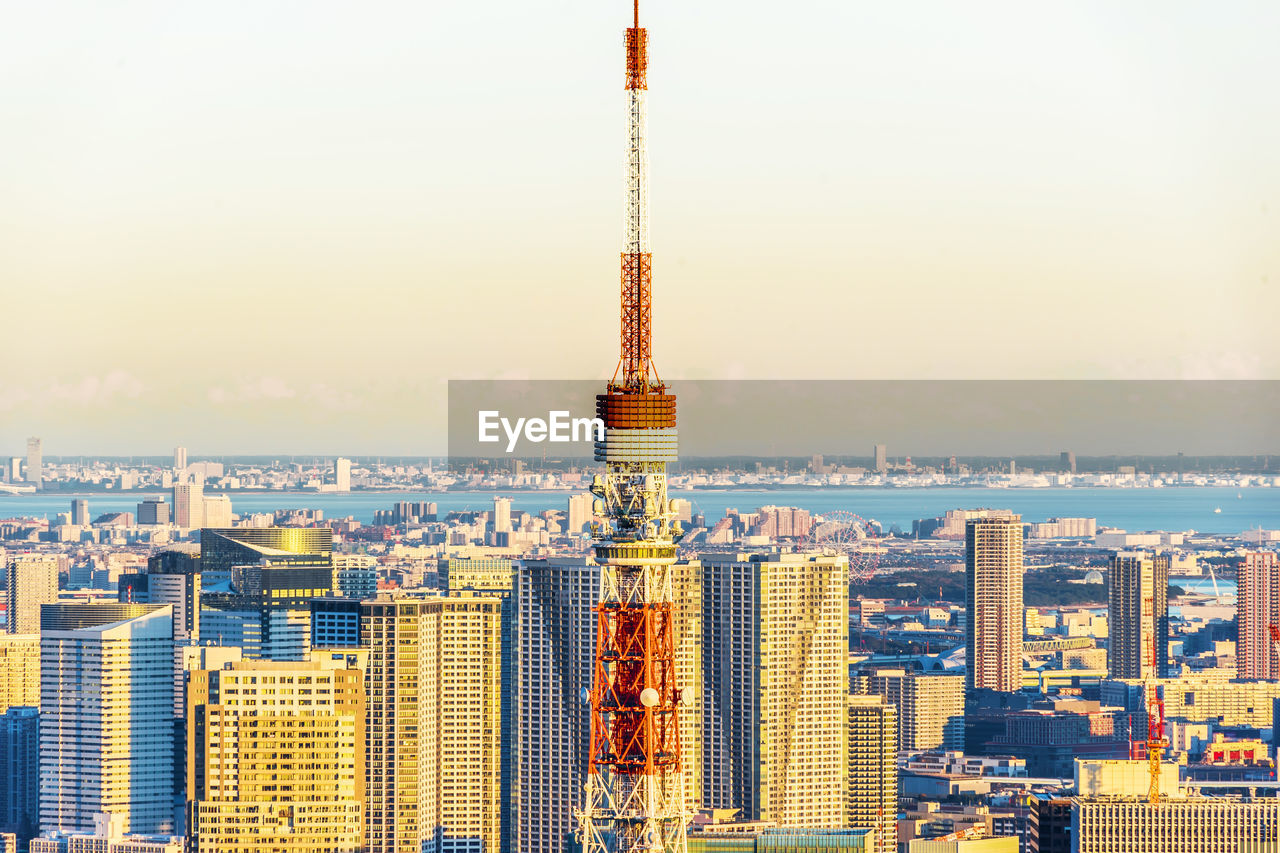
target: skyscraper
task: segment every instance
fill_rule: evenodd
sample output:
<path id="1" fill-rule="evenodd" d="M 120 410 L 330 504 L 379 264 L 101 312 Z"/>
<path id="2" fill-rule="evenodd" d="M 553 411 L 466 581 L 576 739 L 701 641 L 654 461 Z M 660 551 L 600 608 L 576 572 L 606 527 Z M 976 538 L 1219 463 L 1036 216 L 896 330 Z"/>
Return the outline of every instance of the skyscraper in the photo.
<path id="1" fill-rule="evenodd" d="M 847 621 L 848 565 L 846 557 L 776 552 L 765 554 L 702 554 L 703 764 L 703 795 L 706 808 L 738 808 L 742 819 L 774 821 L 783 826 L 841 826 L 845 818 L 844 790 L 847 763 L 843 738 L 831 736 L 847 727 Z"/>
<path id="2" fill-rule="evenodd" d="M 517 784 L 510 808 L 516 822 L 513 849 L 526 853 L 564 853 L 568 837 L 575 827 L 579 796 L 585 780 L 590 708 L 580 697 L 591 689 L 595 642 L 596 619 L 592 608 L 600 601 L 601 568 L 585 557 L 562 557 L 553 559 L 520 561 L 517 581 L 519 664 L 516 729 L 519 733 Z"/>
<path id="3" fill-rule="evenodd" d="M 1251 679 L 1280 679 L 1280 659 L 1270 633 L 1271 626 L 1280 627 L 1280 557 L 1273 551 L 1246 553 L 1238 575 L 1237 621 L 1238 629 L 1237 666 L 1240 678 Z"/>
<path id="4" fill-rule="evenodd" d="M 966 684 L 967 689 L 992 689 L 1004 692 L 1021 690 L 1022 678 L 1023 625 L 1023 530 L 1020 516 L 1012 513 L 1002 517 L 971 518 L 966 521 Z"/>
<path id="5" fill-rule="evenodd" d="M 162 498 L 147 498 L 137 504 L 136 520 L 138 525 L 168 525 L 171 521 L 171 505 Z"/>
<path id="6" fill-rule="evenodd" d="M 54 603 L 58 600 L 59 580 L 59 562 L 57 557 L 34 554 L 18 555 L 9 563 L 7 574 L 7 608 L 8 632 L 14 634 L 27 634 L 40 633 L 40 609 L 42 605 Z"/>
<path id="7" fill-rule="evenodd" d="M 511 532 L 511 499 L 504 497 L 494 497 L 494 504 L 493 527 L 495 533 Z"/>
<path id="8" fill-rule="evenodd" d="M 370 853 L 476 853 L 500 849 L 501 823 L 502 600 L 498 597 L 463 594 L 444 597 L 380 597 L 362 604 L 362 631 L 370 645 L 368 696 L 367 834 Z"/>
<path id="9" fill-rule="evenodd" d="M 203 492 L 203 483 L 179 483 L 174 485 L 172 497 L 174 524 L 180 528 L 187 529 L 200 528 L 204 523 Z"/>
<path id="10" fill-rule="evenodd" d="M 594 517 L 594 496 L 589 493 L 575 494 L 568 498 L 566 531 L 569 535 L 576 536 L 584 532 Z"/>
<path id="11" fill-rule="evenodd" d="M 1152 556 L 1142 552 L 1119 552 L 1113 554 L 1109 574 L 1108 603 L 1108 670 L 1111 678 L 1141 679 L 1167 676 L 1168 622 L 1167 594 L 1170 560 L 1167 555 Z"/>
<path id="12" fill-rule="evenodd" d="M 70 522 L 72 525 L 85 526 L 89 525 L 89 516 L 88 501 L 84 499 L 73 499 L 71 503 Z"/>
<path id="13" fill-rule="evenodd" d="M 875 828 L 874 853 L 897 853 L 898 774 L 897 765 L 897 709 L 878 695 L 849 695 L 848 700 L 847 739 L 847 807 L 844 825 L 853 828 Z"/>
<path id="14" fill-rule="evenodd" d="M 352 464 L 350 459 L 340 457 L 335 460 L 334 471 L 336 491 L 344 493 L 351 491 L 351 470 Z"/>
<path id="15" fill-rule="evenodd" d="M 125 603 L 168 604 L 173 606 L 174 632 L 175 642 L 179 644 L 198 642 L 200 638 L 200 601 L 202 586 L 202 577 L 199 573 L 186 574 L 146 573 L 122 574 L 118 581 L 118 600 Z"/>
<path id="16" fill-rule="evenodd" d="M 39 826 L 39 762 L 38 735 L 39 719 L 38 706 L 13 706 L 0 715 L 0 832 L 15 833 L 20 846 L 35 835 Z"/>
<path id="17" fill-rule="evenodd" d="M 876 444 L 874 450 L 874 460 L 875 470 L 880 473 L 885 473 L 887 470 L 887 447 L 883 444 Z"/>
<path id="18" fill-rule="evenodd" d="M 96 814 L 109 813 L 121 821 L 124 833 L 159 833 L 173 830 L 174 727 L 173 720 L 175 658 L 171 607 L 163 607 L 115 622 L 120 605 L 103 605 L 104 617 L 114 621 L 65 630 L 48 627 L 41 632 L 42 687 L 40 723 L 40 822 L 42 830 L 93 832 Z M 52 605 L 46 624 L 93 622 L 83 605 L 64 621 L 57 614 L 61 607 Z"/>
<path id="19" fill-rule="evenodd" d="M 363 824 L 365 695 L 362 670 L 316 662 L 242 662 L 213 670 L 198 670 L 190 674 L 187 702 L 187 821 L 190 853 L 261 850 L 282 853 L 355 853 L 362 849 Z"/>
<path id="20" fill-rule="evenodd" d="M 181 472 L 187 468 L 187 448 L 179 446 L 174 448 L 173 459 L 173 466 L 176 471 Z"/>
<path id="21" fill-rule="evenodd" d="M 855 692 L 882 696 L 897 709 L 898 749 L 903 753 L 938 750 L 964 750 L 964 676 L 959 674 L 909 672 L 902 669 L 877 669 L 857 675 L 854 680 Z"/>
<path id="22" fill-rule="evenodd" d="M 34 485 L 36 489 L 41 489 L 43 484 L 42 453 L 42 443 L 40 438 L 36 437 L 27 438 L 27 446 L 26 481 Z"/>

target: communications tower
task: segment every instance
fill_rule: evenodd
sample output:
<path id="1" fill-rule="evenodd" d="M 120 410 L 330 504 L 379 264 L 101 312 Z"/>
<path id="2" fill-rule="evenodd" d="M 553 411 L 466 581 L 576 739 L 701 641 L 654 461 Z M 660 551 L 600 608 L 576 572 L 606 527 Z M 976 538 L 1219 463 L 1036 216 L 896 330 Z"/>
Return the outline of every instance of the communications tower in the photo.
<path id="1" fill-rule="evenodd" d="M 626 61 L 625 80 L 629 121 L 624 240 L 621 256 L 621 357 L 613 377 L 595 404 L 605 427 L 604 439 L 595 443 L 595 459 L 606 467 L 591 485 L 602 522 L 595 527 L 595 558 L 602 568 L 602 601 L 596 608 L 596 650 L 591 694 L 590 747 L 579 833 L 585 853 L 686 852 L 687 846 L 679 715 L 692 701 L 692 691 L 676 684 L 672 568 L 681 531 L 667 495 L 666 464 L 677 457 L 676 402 L 658 376 L 651 359 L 651 254 L 648 229 L 648 164 L 646 140 L 647 32 L 639 26 L 638 0 L 633 0 L 634 21 L 625 34 Z"/>

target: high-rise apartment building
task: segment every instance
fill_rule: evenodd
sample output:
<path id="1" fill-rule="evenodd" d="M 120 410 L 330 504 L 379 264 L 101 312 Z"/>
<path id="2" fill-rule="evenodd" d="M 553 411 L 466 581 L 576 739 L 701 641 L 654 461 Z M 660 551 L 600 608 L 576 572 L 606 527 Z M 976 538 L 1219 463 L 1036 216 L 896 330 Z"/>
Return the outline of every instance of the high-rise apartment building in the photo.
<path id="1" fill-rule="evenodd" d="M 233 518 L 232 506 L 230 497 L 226 495 L 203 495 L 202 500 L 203 514 L 200 526 L 208 528 L 227 528 L 231 526 Z"/>
<path id="2" fill-rule="evenodd" d="M 1271 851 L 1280 847 L 1280 800 L 1273 796 L 1249 800 L 1231 797 L 1173 797 L 1152 805 L 1144 796 L 1076 798 L 1073 802 L 1071 832 L 1074 853 L 1112 853 L 1122 850 L 1128 853 L 1203 853 L 1207 851 Z"/>
<path id="3" fill-rule="evenodd" d="M 874 853 L 897 853 L 898 774 L 897 763 L 897 709 L 879 695 L 849 695 L 847 726 L 847 774 L 845 827 L 875 829 Z"/>
<path id="4" fill-rule="evenodd" d="M 843 738 L 831 736 L 847 726 L 847 621 L 848 565 L 846 557 L 775 552 L 764 554 L 707 554 L 702 556 L 703 764 L 703 803 L 707 808 L 738 808 L 742 819 L 774 821 L 783 826 L 841 826 L 844 819 L 846 760 Z"/>
<path id="5" fill-rule="evenodd" d="M 90 522 L 88 502 L 86 499 L 74 499 L 71 501 L 70 524 L 80 526 L 88 526 Z"/>
<path id="6" fill-rule="evenodd" d="M 340 457 L 335 460 L 334 467 L 334 474 L 336 491 L 344 493 L 351 491 L 351 472 L 352 464 L 350 459 Z"/>
<path id="7" fill-rule="evenodd" d="M 1134 678 L 1163 677 L 1167 675 L 1168 625 L 1168 592 L 1170 561 L 1169 555 L 1152 556 L 1143 552 L 1119 552 L 1112 555 L 1109 575 L 1108 598 L 1108 670 L 1111 678 Z"/>
<path id="8" fill-rule="evenodd" d="M 363 846 L 364 744 L 365 707 L 364 674 L 360 669 L 319 661 L 297 662 L 242 661 L 219 669 L 193 671 L 188 682 L 186 770 L 188 849 L 192 853 L 357 853 Z"/>
<path id="9" fill-rule="evenodd" d="M 38 746 L 39 708 L 32 706 L 13 706 L 0 715 L 0 832 L 13 833 L 18 843 L 23 845 L 36 834 L 39 826 L 39 753 Z"/>
<path id="10" fill-rule="evenodd" d="M 527 853 L 564 853 L 569 836 L 576 828 L 577 801 L 584 783 L 588 748 L 590 706 L 580 698 L 591 689 L 597 619 L 592 609 L 600 600 L 601 568 L 586 557 L 562 557 L 553 559 L 520 561 L 516 584 L 519 657 L 518 694 L 516 727 L 519 733 L 516 791 L 509 808 L 515 822 L 512 849 Z"/>
<path id="11" fill-rule="evenodd" d="M 880 473 L 885 473 L 887 470 L 887 447 L 883 444 L 877 444 L 874 448 L 874 462 L 875 470 Z"/>
<path id="12" fill-rule="evenodd" d="M 0 634 L 0 714 L 12 706 L 38 706 L 40 702 L 40 638 L 38 633 L 26 634 Z"/>
<path id="13" fill-rule="evenodd" d="M 572 536 L 577 536 L 588 530 L 590 524 L 594 518 L 594 496 L 588 492 L 570 496 L 567 505 L 567 512 L 566 533 Z"/>
<path id="14" fill-rule="evenodd" d="M 58 599 L 59 561 L 57 557 L 34 554 L 23 554 L 12 559 L 7 569 L 7 610 L 8 632 L 12 634 L 27 634 L 38 633 L 40 629 L 40 609 L 42 605 L 55 603 Z"/>
<path id="15" fill-rule="evenodd" d="M 367 842 L 370 853 L 481 853 L 499 849 L 501 834 L 502 598 L 462 593 L 443 597 L 382 597 L 362 603 L 362 631 L 370 646 L 368 686 Z"/>
<path id="16" fill-rule="evenodd" d="M 172 491 L 173 522 L 178 528 L 189 529 L 199 528 L 204 524 L 203 483 L 188 482 L 174 484 Z"/>
<path id="17" fill-rule="evenodd" d="M 41 489 L 43 484 L 42 449 L 41 439 L 37 437 L 27 438 L 27 456 L 25 480 L 34 485 L 36 489 Z"/>
<path id="18" fill-rule="evenodd" d="M 125 833 L 155 833 L 173 830 L 174 730 L 173 720 L 175 659 L 171 607 L 160 607 L 123 620 L 115 619 L 127 605 L 99 605 L 103 621 L 93 625 L 91 605 L 67 607 L 50 605 L 41 635 L 42 691 L 40 709 L 40 829 L 92 833 L 96 814 L 107 813 L 117 817 Z M 62 629 L 54 625 L 85 625 Z"/>
<path id="19" fill-rule="evenodd" d="M 853 681 L 854 692 L 882 696 L 897 709 L 898 725 L 898 749 L 903 753 L 964 749 L 964 676 L 959 674 L 909 672 L 902 669 L 874 669 L 858 674 Z"/>
<path id="20" fill-rule="evenodd" d="M 187 447 L 178 446 L 174 448 L 173 459 L 173 466 L 176 471 L 184 471 L 187 467 Z"/>
<path id="21" fill-rule="evenodd" d="M 1004 692 L 1016 692 L 1022 688 L 1023 616 L 1023 531 L 1020 515 L 1009 515 L 967 519 L 965 525 L 966 557 L 966 688 L 971 689 L 991 689 Z"/>
<path id="22" fill-rule="evenodd" d="M 1247 553 L 1238 571 L 1237 620 L 1238 631 L 1237 666 L 1239 677 L 1247 679 L 1280 679 L 1280 655 L 1270 633 L 1272 626 L 1280 627 L 1280 555 L 1273 551 L 1257 551 Z"/>

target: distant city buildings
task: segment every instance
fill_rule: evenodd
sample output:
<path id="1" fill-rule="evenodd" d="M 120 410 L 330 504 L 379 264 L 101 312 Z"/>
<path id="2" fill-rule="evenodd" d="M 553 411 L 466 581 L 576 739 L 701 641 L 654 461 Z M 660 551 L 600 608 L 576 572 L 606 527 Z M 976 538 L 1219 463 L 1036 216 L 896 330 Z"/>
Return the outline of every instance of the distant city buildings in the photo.
<path id="1" fill-rule="evenodd" d="M 43 487 L 42 443 L 40 438 L 36 437 L 27 438 L 27 446 L 25 480 L 38 490 Z"/>
<path id="2" fill-rule="evenodd" d="M 967 518 L 965 531 L 966 589 L 966 688 L 971 689 L 989 689 L 1006 692 L 1019 691 L 1022 685 L 1023 616 L 1023 533 L 1020 516 L 1002 511 L 995 511 L 985 517 Z"/>
<path id="3" fill-rule="evenodd" d="M 334 467 L 334 479 L 337 492 L 343 493 L 351 491 L 351 474 L 352 464 L 350 459 L 340 457 L 335 460 Z"/>
<path id="4" fill-rule="evenodd" d="M 173 467 L 176 472 L 181 472 L 186 470 L 188 462 L 187 451 L 186 447 L 179 446 L 174 448 L 173 459 Z"/>

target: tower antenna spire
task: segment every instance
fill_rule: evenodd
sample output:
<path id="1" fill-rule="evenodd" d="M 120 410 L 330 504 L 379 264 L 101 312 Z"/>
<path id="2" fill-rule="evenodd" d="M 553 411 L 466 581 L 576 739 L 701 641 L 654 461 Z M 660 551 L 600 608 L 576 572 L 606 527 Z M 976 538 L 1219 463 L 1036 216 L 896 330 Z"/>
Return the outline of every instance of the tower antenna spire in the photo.
<path id="1" fill-rule="evenodd" d="M 692 688 L 677 685 L 675 633 L 676 545 L 683 533 L 667 492 L 666 464 L 677 459 L 676 402 L 658 376 L 651 360 L 651 253 L 649 239 L 647 143 L 646 139 L 647 31 L 639 26 L 639 0 L 633 0 L 633 25 L 625 33 L 628 139 L 621 274 L 620 359 L 613 377 L 595 404 L 606 431 L 595 445 L 595 460 L 604 463 L 604 472 L 593 479 L 594 509 L 601 522 L 593 525 L 595 560 L 601 568 L 601 602 L 596 607 L 596 652 L 592 679 L 589 746 L 584 808 L 578 815 L 584 853 L 687 853 L 684 761 L 681 747 L 682 721 L 696 721 Z"/>

